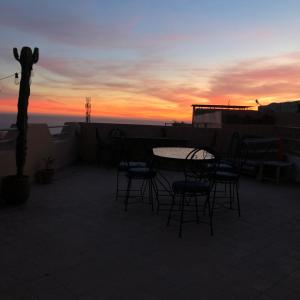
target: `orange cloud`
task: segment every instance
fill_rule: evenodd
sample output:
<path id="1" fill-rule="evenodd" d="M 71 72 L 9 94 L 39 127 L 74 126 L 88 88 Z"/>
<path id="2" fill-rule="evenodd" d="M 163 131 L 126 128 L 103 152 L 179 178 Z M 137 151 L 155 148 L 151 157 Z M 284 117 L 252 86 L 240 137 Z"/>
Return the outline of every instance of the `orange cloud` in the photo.
<path id="1" fill-rule="evenodd" d="M 1 109 L 0 112 L 16 112 L 17 110 L 17 99 L 13 98 L 3 98 L 5 99 L 1 99 L 0 104 Z"/>
<path id="2" fill-rule="evenodd" d="M 59 58 L 44 57 L 35 69 L 36 74 L 33 78 L 32 89 L 29 107 L 30 113 L 46 113 L 76 115 L 84 115 L 84 104 L 86 96 L 92 96 L 92 116 L 123 118 L 135 118 L 147 120 L 179 120 L 190 121 L 191 115 L 191 104 L 201 103 L 224 104 L 230 100 L 230 104 L 252 105 L 257 98 L 264 104 L 273 101 L 300 99 L 300 51 L 291 54 L 275 57 L 251 59 L 230 65 L 218 70 L 205 70 L 197 66 L 179 65 L 162 60 L 146 59 L 130 63 L 113 61 L 80 60 L 76 61 Z M 17 88 L 8 88 L 4 96 L 0 94 L 0 109 L 7 112 L 16 111 Z M 206 79 L 203 74 L 208 74 Z"/>
<path id="3" fill-rule="evenodd" d="M 210 80 L 210 89 L 203 96 L 207 97 L 213 103 L 218 103 L 222 100 L 230 99 L 236 101 L 236 104 L 241 104 L 248 100 L 253 99 L 262 98 L 271 99 L 267 102 L 274 101 L 281 101 L 298 98 L 300 97 L 300 55 L 294 55 L 271 58 L 263 58 L 244 61 L 219 71 L 219 73 Z"/>

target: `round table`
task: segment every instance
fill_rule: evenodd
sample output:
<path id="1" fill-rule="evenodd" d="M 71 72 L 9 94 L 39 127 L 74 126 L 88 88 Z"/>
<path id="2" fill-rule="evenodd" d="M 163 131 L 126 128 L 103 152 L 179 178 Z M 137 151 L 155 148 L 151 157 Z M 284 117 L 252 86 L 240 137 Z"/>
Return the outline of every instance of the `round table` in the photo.
<path id="1" fill-rule="evenodd" d="M 161 158 L 173 159 L 180 160 L 185 160 L 189 154 L 190 153 L 197 148 L 185 147 L 155 147 L 157 148 L 153 148 L 153 152 L 154 156 Z M 205 150 L 200 150 L 191 158 L 194 160 L 213 160 L 215 159 L 214 155 Z"/>
<path id="2" fill-rule="evenodd" d="M 180 174 L 186 170 L 187 156 L 194 150 L 199 148 L 185 147 L 153 147 L 154 165 L 155 169 L 157 169 L 157 175 L 156 179 L 159 184 L 162 188 L 162 192 L 167 192 L 168 198 L 172 193 L 172 187 L 169 179 L 168 178 L 171 174 L 171 178 L 174 178 L 174 174 Z M 199 165 L 203 165 L 203 163 L 210 163 L 215 160 L 215 156 L 207 151 L 205 150 L 200 150 L 192 157 L 191 161 L 195 166 Z M 165 174 L 164 175 L 165 171 L 171 171 L 173 173 Z M 182 175 L 180 175 L 181 179 Z"/>

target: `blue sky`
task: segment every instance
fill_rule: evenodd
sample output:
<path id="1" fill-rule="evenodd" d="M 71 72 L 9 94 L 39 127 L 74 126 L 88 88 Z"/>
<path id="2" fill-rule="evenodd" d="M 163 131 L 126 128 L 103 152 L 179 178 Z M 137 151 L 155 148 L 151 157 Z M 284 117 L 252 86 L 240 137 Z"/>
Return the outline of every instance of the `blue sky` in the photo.
<path id="1" fill-rule="evenodd" d="M 300 42 L 298 28 L 300 28 L 300 1 L 277 1 L 263 0 L 241 1 L 202 0 L 106 1 L 11 1 L 2 0 L 0 6 L 0 32 L 1 42 L 0 51 L 1 77 L 16 71 L 19 67 L 12 55 L 12 48 L 25 46 L 40 47 L 40 62 L 35 66 L 30 109 L 35 112 L 80 114 L 85 96 L 92 96 L 94 113 L 100 115 L 127 118 L 142 112 L 141 118 L 151 119 L 188 119 L 190 115 L 190 105 L 194 103 L 213 103 L 224 104 L 230 99 L 233 104 L 247 104 L 258 98 L 264 103 L 299 98 L 300 85 L 299 78 Z M 0 83 L 0 111 L 14 111 L 17 87 L 7 80 Z"/>

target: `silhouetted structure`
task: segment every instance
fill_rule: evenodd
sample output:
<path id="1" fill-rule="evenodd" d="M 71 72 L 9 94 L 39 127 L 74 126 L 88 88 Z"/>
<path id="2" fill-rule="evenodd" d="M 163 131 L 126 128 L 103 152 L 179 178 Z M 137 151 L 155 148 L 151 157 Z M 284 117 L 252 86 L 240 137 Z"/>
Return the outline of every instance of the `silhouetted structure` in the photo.
<path id="1" fill-rule="evenodd" d="M 86 108 L 86 123 L 90 123 L 91 121 L 91 97 L 86 97 L 85 110 Z"/>
<path id="2" fill-rule="evenodd" d="M 28 47 L 22 47 L 20 58 L 16 47 L 13 50 L 14 56 L 21 66 L 21 77 L 18 102 L 17 124 L 18 134 L 16 142 L 16 158 L 17 174 L 14 176 L 8 176 L 2 179 L 2 194 L 7 203 L 14 204 L 20 204 L 24 202 L 28 199 L 30 192 L 30 185 L 29 176 L 24 175 L 24 169 L 27 151 L 27 125 L 28 117 L 27 113 L 28 107 L 28 102 L 30 94 L 30 80 L 33 64 L 37 63 L 39 56 L 39 52 L 38 48 L 34 48 L 34 52 Z"/>
<path id="3" fill-rule="evenodd" d="M 18 102 L 17 127 L 19 131 L 16 148 L 16 155 L 17 175 L 22 177 L 26 158 L 27 148 L 27 123 L 28 117 L 27 113 L 28 107 L 28 102 L 30 94 L 30 80 L 32 68 L 33 64 L 37 63 L 39 57 L 39 53 L 38 48 L 34 48 L 34 52 L 28 47 L 22 47 L 20 58 L 19 56 L 17 48 L 14 48 L 13 51 L 15 59 L 21 64 L 21 78 L 20 85 Z"/>
<path id="4" fill-rule="evenodd" d="M 248 110 L 251 106 L 243 106 L 221 105 L 201 105 L 196 104 L 192 105 L 193 109 L 192 122 L 192 126 L 197 127 L 221 127 L 222 121 L 222 112 L 227 111 L 244 111 Z"/>
<path id="5" fill-rule="evenodd" d="M 219 105 L 192 105 L 193 109 L 193 113 L 192 122 L 193 127 L 210 128 L 222 128 L 226 124 L 274 124 L 274 116 L 267 114 L 258 112 L 258 111 L 248 109 L 252 106 L 241 106 Z"/>
<path id="6" fill-rule="evenodd" d="M 300 113 L 300 100 L 295 100 L 297 101 L 289 101 L 277 103 L 271 103 L 268 105 L 261 105 L 258 107 L 258 111 L 263 112 L 285 113 Z"/>

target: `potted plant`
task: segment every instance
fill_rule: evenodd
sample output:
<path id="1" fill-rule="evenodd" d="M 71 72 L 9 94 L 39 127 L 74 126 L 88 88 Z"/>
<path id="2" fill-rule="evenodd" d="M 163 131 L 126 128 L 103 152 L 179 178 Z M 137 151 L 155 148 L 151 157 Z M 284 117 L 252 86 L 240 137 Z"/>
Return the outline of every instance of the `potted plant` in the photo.
<path id="1" fill-rule="evenodd" d="M 41 170 L 39 170 L 36 174 L 36 181 L 41 184 L 48 184 L 52 182 L 53 180 L 54 174 L 54 170 L 53 166 L 54 160 L 51 156 L 48 156 L 48 157 L 44 159 L 45 164 L 45 168 Z"/>
<path id="2" fill-rule="evenodd" d="M 21 66 L 21 78 L 19 91 L 17 120 L 16 124 L 18 130 L 18 134 L 16 142 L 16 161 L 17 171 L 16 175 L 7 176 L 2 179 L 2 196 L 7 204 L 21 204 L 26 202 L 30 194 L 30 177 L 24 174 L 24 168 L 26 160 L 27 148 L 27 125 L 28 117 L 27 113 L 28 107 L 28 102 L 30 94 L 30 78 L 33 64 L 37 63 L 39 56 L 38 48 L 34 48 L 33 53 L 30 47 L 22 47 L 20 57 L 16 48 L 13 49 L 14 56 Z"/>

